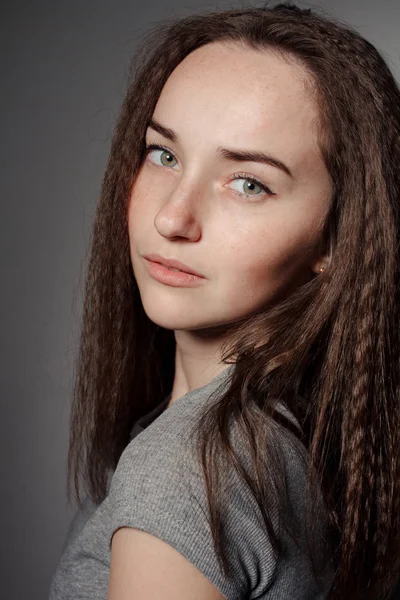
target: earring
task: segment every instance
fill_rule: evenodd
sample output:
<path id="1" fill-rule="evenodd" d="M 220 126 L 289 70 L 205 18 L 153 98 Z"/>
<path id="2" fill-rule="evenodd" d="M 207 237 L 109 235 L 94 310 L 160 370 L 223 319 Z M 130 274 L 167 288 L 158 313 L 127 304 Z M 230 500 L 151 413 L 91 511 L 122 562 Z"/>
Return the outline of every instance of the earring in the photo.
<path id="1" fill-rule="evenodd" d="M 320 274 L 321 273 L 325 271 L 325 267 L 323 266 L 322 265 L 319 269 Z"/>

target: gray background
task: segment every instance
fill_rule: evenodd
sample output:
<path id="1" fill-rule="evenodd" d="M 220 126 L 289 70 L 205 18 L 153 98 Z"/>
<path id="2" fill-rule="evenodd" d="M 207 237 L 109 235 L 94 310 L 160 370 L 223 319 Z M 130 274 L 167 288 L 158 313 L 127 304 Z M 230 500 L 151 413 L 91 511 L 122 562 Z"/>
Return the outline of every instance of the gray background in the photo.
<path id="1" fill-rule="evenodd" d="M 0 600 L 42 600 L 47 598 L 49 583 L 58 562 L 64 538 L 75 508 L 67 505 L 65 491 L 68 422 L 82 302 L 83 277 L 91 225 L 109 150 L 112 129 L 123 98 L 129 61 L 143 32 L 161 18 L 250 4 L 256 6 L 263 2 L 130 1 L 119 0 L 53 3 L 38 0 L 18 3 L 3 2 L 0 8 L 2 93 L 0 99 L 2 120 L 1 131 L 1 177 L 0 250 L 2 274 L 1 308 L 0 435 L 1 444 L 0 557 L 1 573 Z M 400 81 L 400 0 L 322 0 L 313 4 L 298 1 L 301 7 L 323 6 L 328 13 L 350 23 L 382 51 L 396 77 Z"/>

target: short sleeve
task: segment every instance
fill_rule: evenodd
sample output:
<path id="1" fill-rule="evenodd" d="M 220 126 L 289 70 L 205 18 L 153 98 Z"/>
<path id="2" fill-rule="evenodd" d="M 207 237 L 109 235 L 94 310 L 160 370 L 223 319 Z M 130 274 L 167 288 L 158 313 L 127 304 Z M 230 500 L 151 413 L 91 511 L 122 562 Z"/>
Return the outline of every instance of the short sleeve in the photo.
<path id="1" fill-rule="evenodd" d="M 276 566 L 270 542 L 260 524 L 258 508 L 245 487 L 239 483 L 230 486 L 229 501 L 224 516 L 226 527 L 228 562 L 232 573 L 228 578 L 221 571 L 214 548 L 211 530 L 208 519 L 208 504 L 200 466 L 195 459 L 193 450 L 184 443 L 177 432 L 173 437 L 149 427 L 132 441 L 123 452 L 112 480 L 109 498 L 112 524 L 109 543 L 111 547 L 112 536 L 118 528 L 126 526 L 141 529 L 165 541 L 177 550 L 199 569 L 228 600 L 256 598 L 261 589 L 266 590 L 273 580 Z"/>

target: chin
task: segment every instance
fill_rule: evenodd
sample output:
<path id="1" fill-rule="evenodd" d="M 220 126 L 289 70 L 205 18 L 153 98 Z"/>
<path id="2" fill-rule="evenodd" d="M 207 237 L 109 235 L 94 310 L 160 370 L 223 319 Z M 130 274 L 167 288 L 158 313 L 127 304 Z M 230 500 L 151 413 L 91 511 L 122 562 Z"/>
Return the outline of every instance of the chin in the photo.
<path id="1" fill-rule="evenodd" d="M 229 327 L 235 320 L 227 322 L 226 320 L 208 319 L 200 318 L 196 318 L 195 314 L 184 316 L 181 314 L 168 314 L 164 311 L 149 310 L 145 309 L 146 314 L 151 321 L 164 329 L 176 331 L 193 331 L 205 338 L 217 338 L 222 337 L 229 332 Z"/>
<path id="2" fill-rule="evenodd" d="M 150 306 L 143 302 L 143 308 L 148 318 L 154 323 L 159 326 L 169 330 L 184 329 L 195 329 L 198 327 L 204 327 L 204 323 L 203 323 L 197 319 L 192 308 L 192 315 L 183 315 L 178 306 L 172 307 L 170 311 L 166 306 L 155 306 L 154 303 Z"/>
<path id="3" fill-rule="evenodd" d="M 197 315 L 196 310 L 193 305 L 189 306 L 186 315 L 184 310 L 176 304 L 168 309 L 165 302 L 163 306 L 154 302 L 150 304 L 143 302 L 143 309 L 150 321 L 161 327 L 170 330 L 200 330 L 212 328 L 223 323 L 210 319 L 206 319 L 204 313 L 204 307 L 199 308 L 202 314 Z"/>

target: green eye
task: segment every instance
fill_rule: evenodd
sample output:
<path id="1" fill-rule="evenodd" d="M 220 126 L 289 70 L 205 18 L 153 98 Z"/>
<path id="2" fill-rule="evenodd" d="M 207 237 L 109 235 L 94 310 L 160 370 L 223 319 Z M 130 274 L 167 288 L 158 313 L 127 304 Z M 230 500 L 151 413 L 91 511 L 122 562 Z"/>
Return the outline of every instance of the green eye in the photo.
<path id="1" fill-rule="evenodd" d="M 162 163 L 165 166 L 171 166 L 171 163 L 175 160 L 172 154 L 166 151 L 162 151 L 160 159 Z"/>
<path id="2" fill-rule="evenodd" d="M 270 196 L 276 195 L 264 184 L 253 177 L 247 175 L 242 173 L 243 174 L 237 174 L 233 177 L 231 181 L 241 181 L 240 185 L 236 188 L 233 188 L 240 194 L 246 196 L 262 196 L 264 193 Z"/>
<path id="3" fill-rule="evenodd" d="M 235 181 L 240 181 L 245 183 L 240 183 L 239 188 L 235 188 L 241 193 L 245 193 L 247 195 L 259 195 L 263 190 L 261 186 L 257 182 L 241 177 L 237 177 L 239 178 L 235 178 Z"/>
<path id="4" fill-rule="evenodd" d="M 146 147 L 146 153 L 149 154 L 153 151 L 161 152 L 161 155 L 159 155 L 162 166 L 173 167 L 177 162 L 173 154 L 168 150 L 158 145 L 151 144 Z M 154 160 L 155 164 L 160 164 L 155 161 Z"/>

